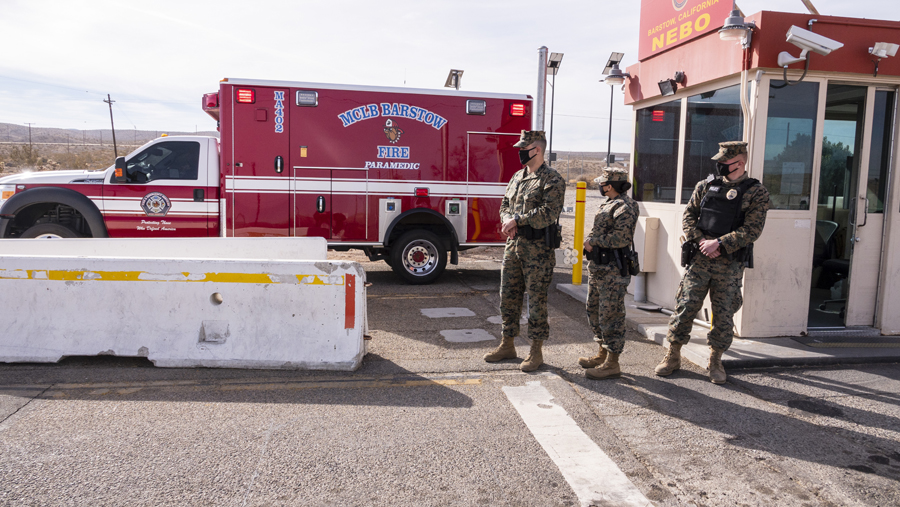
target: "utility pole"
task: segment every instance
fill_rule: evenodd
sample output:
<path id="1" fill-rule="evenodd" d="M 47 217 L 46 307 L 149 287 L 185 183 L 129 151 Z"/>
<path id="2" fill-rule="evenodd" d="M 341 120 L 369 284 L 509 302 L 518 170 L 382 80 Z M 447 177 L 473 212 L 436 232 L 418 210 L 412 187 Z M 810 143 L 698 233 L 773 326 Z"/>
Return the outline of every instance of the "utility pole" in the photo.
<path id="1" fill-rule="evenodd" d="M 29 148 L 30 150 L 33 148 L 32 144 L 31 125 L 34 123 L 27 123 L 26 121 L 26 123 L 29 127 Z"/>
<path id="2" fill-rule="evenodd" d="M 111 99 L 110 95 L 108 93 L 108 98 L 103 102 L 109 104 L 110 116 L 111 120 L 112 134 L 114 146 L 114 153 L 116 158 L 118 157 L 117 153 L 117 149 L 115 135 L 114 123 L 113 118 L 112 105 L 115 101 Z M 102 131 L 101 133 L 101 140 L 102 138 Z"/>

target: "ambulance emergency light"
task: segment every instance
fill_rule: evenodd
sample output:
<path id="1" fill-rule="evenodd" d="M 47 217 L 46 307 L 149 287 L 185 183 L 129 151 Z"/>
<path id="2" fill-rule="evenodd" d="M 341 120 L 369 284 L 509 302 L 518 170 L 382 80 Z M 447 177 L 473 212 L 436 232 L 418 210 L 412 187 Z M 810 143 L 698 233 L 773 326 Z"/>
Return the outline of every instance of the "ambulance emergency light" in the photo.
<path id="1" fill-rule="evenodd" d="M 510 105 L 510 116 L 525 116 L 526 112 L 525 104 L 519 103 L 514 103 Z"/>
<path id="2" fill-rule="evenodd" d="M 777 58 L 777 62 L 780 67 L 785 67 L 789 65 L 803 61 L 807 59 L 809 51 L 825 56 L 829 55 L 831 51 L 842 48 L 844 44 L 834 40 L 801 28 L 796 26 L 791 26 L 786 35 L 786 41 L 791 43 L 798 47 L 802 50 L 799 57 L 793 57 L 789 52 L 780 52 Z"/>
<path id="3" fill-rule="evenodd" d="M 239 103 L 248 103 L 250 104 L 255 103 L 255 90 L 249 89 L 240 88 L 236 90 L 236 101 Z"/>

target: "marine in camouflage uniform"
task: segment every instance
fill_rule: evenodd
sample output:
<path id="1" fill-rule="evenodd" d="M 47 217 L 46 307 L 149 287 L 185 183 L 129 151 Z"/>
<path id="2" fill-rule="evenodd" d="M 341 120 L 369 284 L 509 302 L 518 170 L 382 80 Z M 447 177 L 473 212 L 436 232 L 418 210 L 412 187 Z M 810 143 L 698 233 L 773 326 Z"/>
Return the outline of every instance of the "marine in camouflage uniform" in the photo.
<path id="1" fill-rule="evenodd" d="M 500 214 L 504 234 L 514 235 L 507 239 L 502 266 L 500 295 L 501 303 L 502 335 L 500 348 L 485 356 L 485 361 L 492 362 L 516 357 L 514 338 L 520 333 L 519 322 L 522 311 L 524 294 L 528 293 L 528 337 L 532 342 L 531 352 L 521 366 L 523 371 L 533 371 L 542 364 L 542 344 L 549 336 L 548 313 L 548 290 L 555 262 L 554 249 L 547 245 L 543 233 L 534 239 L 528 239 L 527 231 L 544 229 L 557 222 L 564 202 L 565 182 L 559 174 L 542 161 L 546 142 L 544 131 L 522 131 L 520 141 L 513 146 L 520 148 L 520 159 L 526 167 L 516 173 L 510 181 L 501 203 Z"/>
<path id="2" fill-rule="evenodd" d="M 683 216 L 683 230 L 686 241 L 700 246 L 692 263 L 688 266 L 676 294 L 675 311 L 669 322 L 667 336 L 670 351 L 656 369 L 656 374 L 663 376 L 669 375 L 680 367 L 680 348 L 689 341 L 693 321 L 703 304 L 705 297 L 709 292 L 712 310 L 712 327 L 707 336 L 710 352 L 709 372 L 711 380 L 716 384 L 725 383 L 726 377 L 720 356 L 731 346 L 734 333 L 733 315 L 742 305 L 742 281 L 745 263 L 734 255 L 758 239 L 763 230 L 769 205 L 769 193 L 758 181 L 743 192 L 740 211 L 744 218 L 741 224 L 728 233 L 717 237 L 703 232 L 698 228 L 703 200 L 712 189 L 726 194 L 730 200 L 738 195 L 742 184 L 749 184 L 745 169 L 748 143 L 740 142 L 720 143 L 719 153 L 713 157 L 723 178 L 707 178 L 696 185 Z M 723 186 L 720 191 L 715 186 Z"/>
<path id="3" fill-rule="evenodd" d="M 592 259 L 589 265 L 589 290 L 586 305 L 587 316 L 594 335 L 594 341 L 600 343 L 597 357 L 579 358 L 579 364 L 587 369 L 586 376 L 593 379 L 601 379 L 620 376 L 618 357 L 624 350 L 625 316 L 624 298 L 631 275 L 622 276 L 614 255 L 610 252 L 610 263 L 602 264 Z M 637 203 L 625 193 L 630 188 L 627 171 L 620 169 L 606 169 L 598 179 L 602 193 L 609 198 L 598 209 L 590 236 L 585 242 L 585 251 L 590 245 L 592 254 L 594 249 L 631 249 L 639 211 Z M 626 262 L 623 255 L 620 262 Z"/>

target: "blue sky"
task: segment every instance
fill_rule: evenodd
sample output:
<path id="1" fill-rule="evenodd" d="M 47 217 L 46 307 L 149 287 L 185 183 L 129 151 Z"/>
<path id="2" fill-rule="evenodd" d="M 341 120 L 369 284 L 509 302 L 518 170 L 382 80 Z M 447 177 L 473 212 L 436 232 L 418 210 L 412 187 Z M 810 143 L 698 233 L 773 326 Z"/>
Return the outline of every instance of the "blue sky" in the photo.
<path id="1" fill-rule="evenodd" d="M 229 77 L 441 89 L 450 68 L 463 69 L 463 90 L 535 94 L 537 86 L 537 50 L 541 45 L 565 54 L 556 82 L 554 148 L 561 151 L 606 151 L 611 87 L 599 82 L 606 59 L 612 51 L 625 52 L 624 67 L 636 60 L 640 2 L 558 0 L 554 2 L 469 0 L 396 1 L 212 1 L 0 0 L 0 122 L 62 128 L 92 129 L 109 127 L 109 110 L 102 101 L 108 92 L 113 97 L 117 129 L 164 130 L 213 130 L 216 124 L 200 109 L 201 94 L 217 90 L 220 78 Z M 900 9 L 895 0 L 811 0 L 822 14 L 898 20 Z M 613 150 L 628 152 L 631 146 L 631 118 L 617 87 L 613 117 Z M 765 10 L 807 12 L 801 0 L 763 1 L 739 1 L 746 15 Z"/>

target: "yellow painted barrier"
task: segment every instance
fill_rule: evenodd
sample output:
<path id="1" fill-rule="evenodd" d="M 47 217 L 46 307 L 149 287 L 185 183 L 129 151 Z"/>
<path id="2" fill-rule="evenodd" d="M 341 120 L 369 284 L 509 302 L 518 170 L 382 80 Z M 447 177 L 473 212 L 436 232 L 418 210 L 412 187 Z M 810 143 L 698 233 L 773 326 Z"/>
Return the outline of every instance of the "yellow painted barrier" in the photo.
<path id="1" fill-rule="evenodd" d="M 585 204 L 586 194 L 586 182 L 577 182 L 576 195 L 574 237 L 574 249 L 576 253 L 575 258 L 576 262 L 573 263 L 572 282 L 573 285 L 581 285 L 583 271 L 582 260 L 583 256 L 582 254 L 584 239 Z"/>

